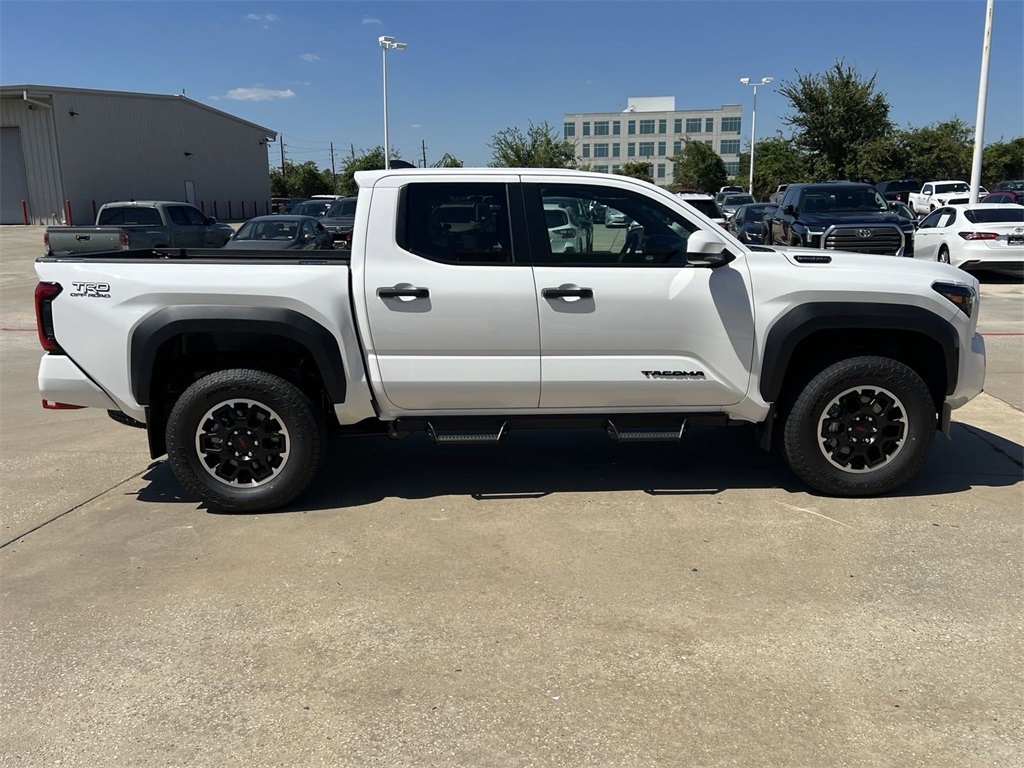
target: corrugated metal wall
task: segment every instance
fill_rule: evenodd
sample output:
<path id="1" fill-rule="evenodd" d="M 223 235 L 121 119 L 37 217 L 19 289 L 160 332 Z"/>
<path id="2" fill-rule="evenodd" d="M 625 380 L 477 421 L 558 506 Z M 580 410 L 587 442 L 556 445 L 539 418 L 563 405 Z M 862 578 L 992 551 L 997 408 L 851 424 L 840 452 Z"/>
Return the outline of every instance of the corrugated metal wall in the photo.
<path id="1" fill-rule="evenodd" d="M 269 169 L 264 130 L 227 117 L 186 98 L 80 91 L 53 91 L 53 110 L 65 196 L 70 201 L 75 225 L 93 221 L 93 209 L 108 201 L 131 199 L 187 200 L 186 181 L 194 184 L 195 204 L 221 219 L 238 219 L 265 212 L 270 196 Z"/>
<path id="2" fill-rule="evenodd" d="M 27 205 L 30 221 L 36 224 L 57 224 L 61 222 L 63 206 L 63 191 L 61 186 L 57 147 L 51 111 L 48 107 L 18 99 L 6 98 L 0 100 L 0 126 L 20 128 L 22 150 L 24 154 L 28 191 Z"/>

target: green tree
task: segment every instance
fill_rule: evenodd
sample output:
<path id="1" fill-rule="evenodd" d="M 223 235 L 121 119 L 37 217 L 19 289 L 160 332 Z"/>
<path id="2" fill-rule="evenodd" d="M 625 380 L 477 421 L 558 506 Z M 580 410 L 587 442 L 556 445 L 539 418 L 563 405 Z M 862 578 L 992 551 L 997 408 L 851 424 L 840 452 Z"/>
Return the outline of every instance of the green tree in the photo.
<path id="1" fill-rule="evenodd" d="M 797 147 L 793 139 L 785 138 L 780 133 L 773 137 L 756 141 L 755 154 L 754 195 L 757 200 L 767 200 L 769 195 L 780 185 L 803 181 L 809 178 L 809 166 L 806 155 Z"/>
<path id="2" fill-rule="evenodd" d="M 335 194 L 344 195 L 355 195 L 359 191 L 354 176 L 357 171 L 370 170 L 381 170 L 385 168 L 385 157 L 383 147 L 378 146 L 361 154 L 349 156 L 346 160 L 337 176 L 335 187 Z M 398 159 L 394 154 L 391 159 Z"/>
<path id="3" fill-rule="evenodd" d="M 946 179 L 970 180 L 973 150 L 973 129 L 962 120 L 955 117 L 953 119 L 919 128 L 910 128 L 904 132 L 904 140 L 910 160 L 907 176 L 923 181 Z"/>
<path id="4" fill-rule="evenodd" d="M 575 145 L 571 141 L 560 139 L 557 131 L 546 121 L 536 125 L 531 120 L 526 136 L 516 127 L 505 128 L 493 136 L 490 146 L 493 151 L 490 167 L 524 167 L 563 168 L 575 166 Z"/>
<path id="5" fill-rule="evenodd" d="M 621 164 L 620 169 L 617 174 L 631 177 L 653 183 L 653 167 L 652 163 L 640 161 L 629 161 Z"/>
<path id="6" fill-rule="evenodd" d="M 432 167 L 436 168 L 455 167 L 463 167 L 464 163 L 457 158 L 447 153 L 445 153 L 441 159 L 434 163 Z"/>
<path id="7" fill-rule="evenodd" d="M 674 163 L 672 187 L 677 190 L 687 188 L 713 193 L 726 184 L 728 177 L 724 161 L 713 149 L 702 141 L 687 141 L 681 152 L 670 159 Z"/>
<path id="8" fill-rule="evenodd" d="M 1002 180 L 1024 179 L 1024 137 L 1017 137 L 1008 142 L 1001 141 L 990 144 L 983 149 L 982 162 L 982 185 L 989 189 Z"/>
<path id="9" fill-rule="evenodd" d="M 906 134 L 902 131 L 895 131 L 890 134 L 867 140 L 858 147 L 851 165 L 851 179 L 864 179 L 874 183 L 888 179 L 914 178 L 911 172 L 911 156 L 906 141 Z"/>
<path id="10" fill-rule="evenodd" d="M 853 67 L 847 67 L 840 58 L 825 74 L 798 74 L 795 82 L 784 81 L 778 92 L 787 98 L 795 112 L 783 119 L 785 123 L 794 127 L 794 139 L 798 148 L 809 153 L 815 176 L 835 179 L 855 176 L 856 153 L 864 143 L 887 135 L 894 129 L 889 118 L 890 106 L 885 96 L 875 92 L 875 75 L 864 81 Z"/>
<path id="11" fill-rule="evenodd" d="M 309 197 L 316 194 L 330 194 L 332 187 L 331 171 L 319 169 L 314 161 L 307 161 L 301 164 L 296 164 L 286 160 L 283 173 L 278 167 L 270 170 L 271 191 L 272 196 L 283 197 Z"/>

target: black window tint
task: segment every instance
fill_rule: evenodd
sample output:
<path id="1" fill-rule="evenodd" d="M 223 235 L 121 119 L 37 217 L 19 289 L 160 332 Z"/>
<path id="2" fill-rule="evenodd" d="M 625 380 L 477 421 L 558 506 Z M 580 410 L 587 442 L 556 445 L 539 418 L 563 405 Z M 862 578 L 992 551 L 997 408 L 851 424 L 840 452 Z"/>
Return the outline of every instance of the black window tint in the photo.
<path id="1" fill-rule="evenodd" d="M 614 187 L 569 184 L 563 185 L 527 185 L 527 205 L 530 209 L 530 237 L 538 262 L 554 265 L 629 267 L 646 266 L 681 266 L 686 264 L 686 240 L 698 227 L 682 214 L 658 201 L 636 192 Z M 564 208 L 572 214 L 569 232 L 552 229 L 547 217 L 553 209 Z M 531 212 L 543 209 L 543 216 Z"/>
<path id="2" fill-rule="evenodd" d="M 417 255 L 439 262 L 462 264 L 507 264 L 513 262 L 508 200 L 505 184 L 497 183 L 412 183 L 402 189 L 396 237 L 399 246 Z"/>
<path id="3" fill-rule="evenodd" d="M 943 210 L 943 208 L 930 214 L 921 221 L 918 227 L 919 229 L 934 228 Z"/>
<path id="4" fill-rule="evenodd" d="M 167 209 L 168 216 L 173 224 L 180 226 L 187 226 L 191 225 L 187 212 L 187 210 L 180 206 L 169 206 Z"/>
<path id="5" fill-rule="evenodd" d="M 124 208 L 110 208 L 102 210 L 98 218 L 97 224 L 101 226 L 111 226 L 122 225 L 124 222 Z"/>
<path id="6" fill-rule="evenodd" d="M 183 207 L 183 210 L 187 218 L 189 224 L 193 226 L 207 226 L 207 221 L 206 216 L 199 210 L 193 207 Z"/>

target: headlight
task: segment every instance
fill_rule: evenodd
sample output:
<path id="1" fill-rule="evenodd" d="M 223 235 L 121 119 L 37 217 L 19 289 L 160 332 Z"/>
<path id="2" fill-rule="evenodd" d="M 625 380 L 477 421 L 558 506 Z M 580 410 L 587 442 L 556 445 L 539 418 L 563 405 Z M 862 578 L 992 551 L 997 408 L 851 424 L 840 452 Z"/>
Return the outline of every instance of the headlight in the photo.
<path id="1" fill-rule="evenodd" d="M 978 298 L 975 290 L 971 287 L 967 286 L 943 283 L 935 283 L 932 287 L 937 292 L 959 308 L 966 316 L 971 317 L 978 302 Z"/>

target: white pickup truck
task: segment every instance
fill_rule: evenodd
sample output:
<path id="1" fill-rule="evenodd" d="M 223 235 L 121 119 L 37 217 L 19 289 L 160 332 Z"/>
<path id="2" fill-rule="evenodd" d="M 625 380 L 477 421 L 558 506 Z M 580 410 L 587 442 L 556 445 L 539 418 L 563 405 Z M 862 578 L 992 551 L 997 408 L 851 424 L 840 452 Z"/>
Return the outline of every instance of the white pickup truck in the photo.
<path id="1" fill-rule="evenodd" d="M 969 202 L 970 194 L 970 186 L 966 181 L 949 180 L 928 182 L 923 185 L 920 192 L 911 192 L 908 196 L 908 206 L 915 215 L 924 216 L 940 207 L 957 204 L 964 204 Z M 981 189 L 981 196 L 987 195 L 987 190 Z"/>
<path id="2" fill-rule="evenodd" d="M 985 368 L 976 279 L 950 265 L 817 249 L 777 249 L 743 244 L 679 198 L 649 183 L 621 176 L 541 169 L 419 169 L 361 172 L 351 251 L 296 254 L 126 251 L 38 259 L 36 305 L 43 356 L 37 376 L 45 408 L 106 408 L 116 420 L 147 428 L 152 457 L 165 454 L 179 482 L 212 508 L 247 511 L 275 509 L 295 499 L 314 479 L 325 435 L 387 435 L 395 439 L 422 429 L 438 443 L 491 443 L 520 428 L 599 428 L 620 442 L 682 439 L 689 427 L 755 423 L 763 447 L 777 446 L 796 475 L 821 493 L 852 496 L 887 493 L 915 475 L 938 429 L 948 434 L 951 413 L 982 391 Z M 602 206 L 622 212 L 636 224 L 628 231 L 593 222 L 593 244 L 584 253 L 553 248 L 544 209 L 549 198 L 579 198 L 585 211 Z M 455 226 L 447 209 L 463 212 Z"/>

